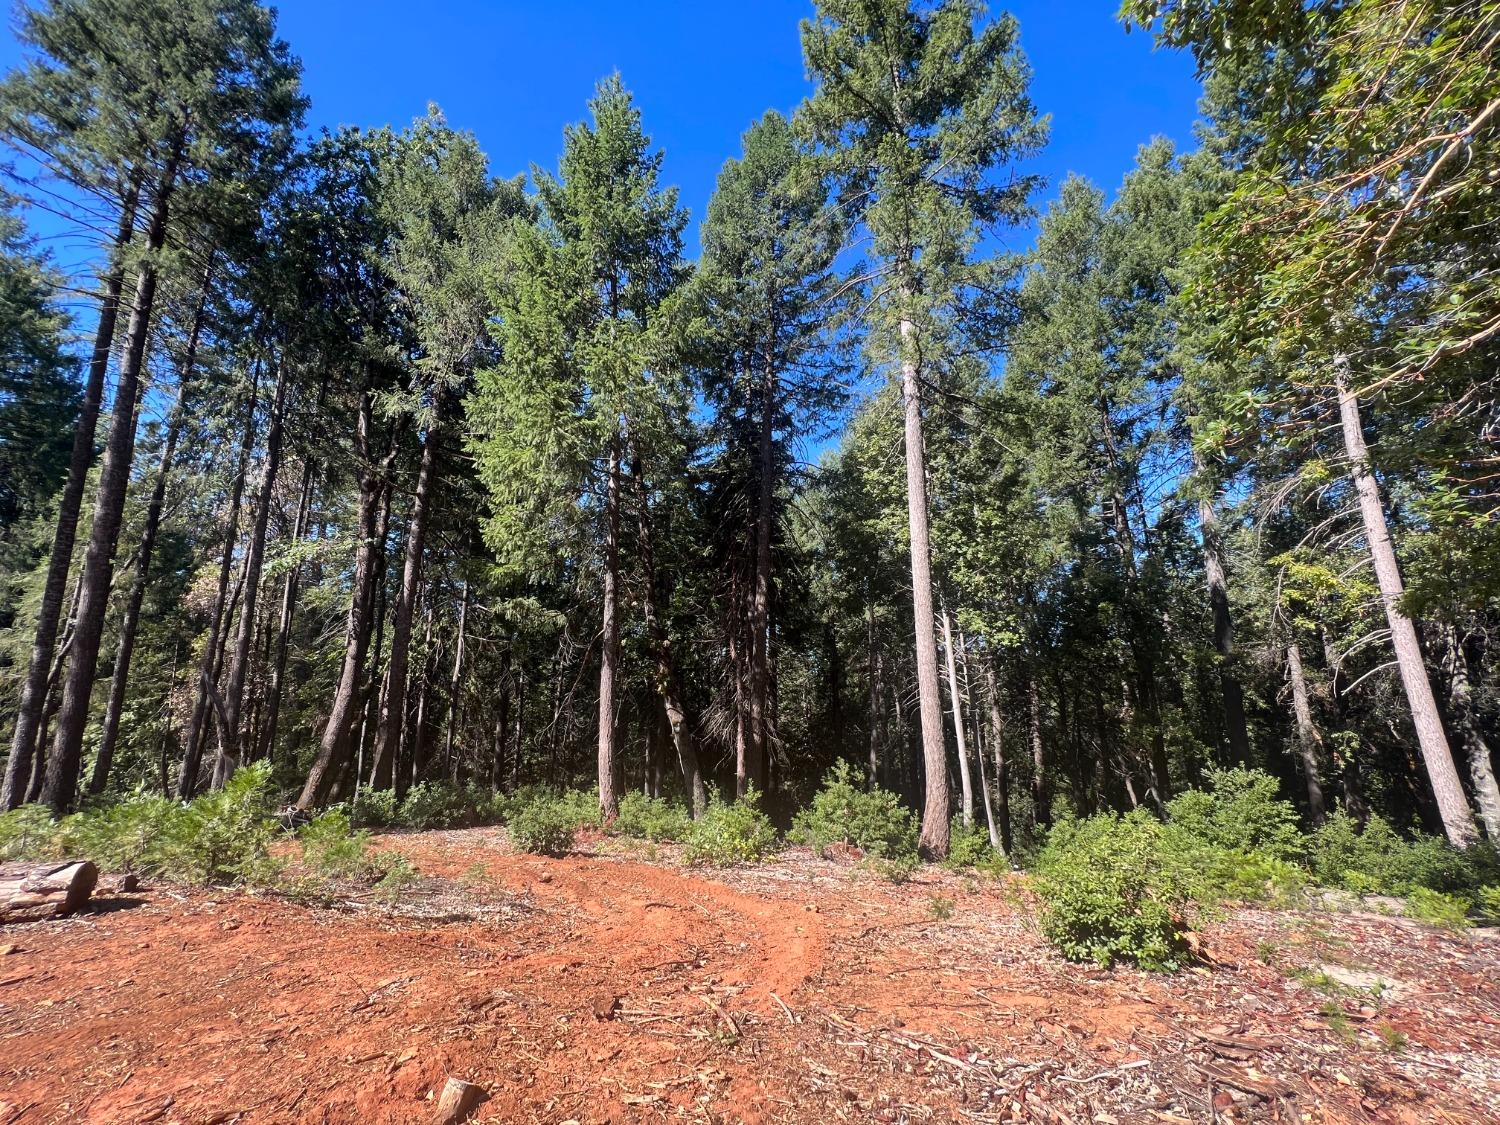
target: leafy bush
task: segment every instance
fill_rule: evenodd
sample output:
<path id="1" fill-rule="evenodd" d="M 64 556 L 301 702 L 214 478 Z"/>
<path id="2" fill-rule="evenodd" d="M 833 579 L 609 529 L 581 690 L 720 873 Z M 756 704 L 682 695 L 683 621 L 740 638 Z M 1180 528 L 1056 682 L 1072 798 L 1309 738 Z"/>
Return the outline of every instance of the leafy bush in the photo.
<path id="1" fill-rule="evenodd" d="M 1295 807 L 1278 797 L 1279 785 L 1276 779 L 1263 771 L 1235 768 L 1209 770 L 1209 789 L 1185 791 L 1168 804 L 1169 819 L 1176 828 L 1218 848 L 1245 853 L 1256 853 L 1286 861 L 1298 860 L 1305 847 Z"/>
<path id="2" fill-rule="evenodd" d="M 1310 856 L 1313 873 L 1321 885 L 1343 888 L 1360 894 L 1373 893 L 1408 895 L 1420 888 L 1444 893 L 1473 892 L 1498 881 L 1494 851 L 1489 845 L 1477 845 L 1464 852 L 1452 847 L 1441 837 L 1425 835 L 1406 840 L 1381 817 L 1372 816 L 1361 833 L 1354 819 L 1341 810 L 1333 814 L 1311 839 Z"/>
<path id="3" fill-rule="evenodd" d="M 1473 905 L 1469 899 L 1432 890 L 1425 887 L 1418 887 L 1407 896 L 1405 913 L 1408 917 L 1452 929 L 1466 928 L 1470 923 L 1469 915 Z"/>
<path id="4" fill-rule="evenodd" d="M 273 788 L 269 763 L 262 762 L 239 769 L 221 789 L 201 795 L 186 806 L 184 817 L 173 818 L 174 839 L 168 844 L 165 873 L 190 880 L 211 883 L 263 883 L 274 877 L 277 865 L 269 855 L 269 847 L 278 829 L 273 818 L 276 795 Z"/>
<path id="5" fill-rule="evenodd" d="M 22 805 L 11 811 L 0 814 L 0 859 L 13 860 L 44 857 L 50 854 L 56 826 L 47 807 L 39 804 Z"/>
<path id="6" fill-rule="evenodd" d="M 633 791 L 622 799 L 618 816 L 611 826 L 611 831 L 622 836 L 656 842 L 662 841 L 673 842 L 681 840 L 688 832 L 691 820 L 687 810 L 679 805 L 663 799 L 649 798 L 642 793 Z"/>
<path id="7" fill-rule="evenodd" d="M 349 815 L 340 810 L 329 810 L 303 827 L 299 833 L 304 864 L 326 877 L 356 879 L 369 877 L 375 870 L 369 854 L 370 835 L 367 830 L 353 830 Z"/>
<path id="8" fill-rule="evenodd" d="M 1186 869 L 1169 853 L 1163 826 L 1142 809 L 1123 817 L 1106 813 L 1075 824 L 1059 825 L 1039 859 L 1037 889 L 1043 901 L 1042 928 L 1045 935 L 1068 959 L 1093 961 L 1105 967 L 1120 959 L 1131 961 L 1146 969 L 1171 970 L 1188 957 L 1186 938 L 1198 888 Z"/>
<path id="9" fill-rule="evenodd" d="M 352 827 L 388 828 L 398 823 L 398 805 L 394 790 L 376 790 L 364 786 L 350 805 L 348 820 Z"/>
<path id="10" fill-rule="evenodd" d="M 470 821 L 474 811 L 470 793 L 464 788 L 447 781 L 420 782 L 410 789 L 401 805 L 397 821 L 402 826 L 418 830 L 440 829 L 458 827 Z"/>
<path id="11" fill-rule="evenodd" d="M 964 828 L 961 817 L 955 817 L 950 827 L 950 843 L 948 855 L 944 862 L 945 866 L 955 870 L 978 867 L 987 867 L 993 864 L 995 852 L 990 843 L 987 830 L 976 823 Z"/>
<path id="12" fill-rule="evenodd" d="M 542 797 L 534 800 L 513 815 L 510 820 L 509 829 L 511 840 L 518 849 L 528 852 L 551 856 L 563 856 L 571 850 L 578 825 L 577 810 L 563 799 Z"/>
<path id="13" fill-rule="evenodd" d="M 759 795 L 752 790 L 733 804 L 724 803 L 715 792 L 702 818 L 692 823 L 687 834 L 684 856 L 689 863 L 704 863 L 718 865 L 758 862 L 773 852 L 778 843 L 775 827 L 759 807 Z"/>
<path id="14" fill-rule="evenodd" d="M 162 796 L 139 794 L 111 805 L 87 809 L 64 819 L 56 829 L 60 850 L 71 855 L 89 856 L 104 869 L 146 874 L 171 873 L 175 857 L 186 850 L 191 850 L 192 814 L 187 806 Z"/>
<path id="15" fill-rule="evenodd" d="M 406 858 L 398 853 L 388 851 L 375 854 L 371 861 L 373 868 L 381 874 L 373 889 L 377 898 L 388 904 L 395 901 L 403 891 L 417 881 L 417 872 Z"/>
<path id="16" fill-rule="evenodd" d="M 821 855 L 832 845 L 841 843 L 857 847 L 873 857 L 896 859 L 915 855 L 917 847 L 917 825 L 912 813 L 902 805 L 897 795 L 879 788 L 867 789 L 862 779 L 847 761 L 839 761 L 827 774 L 822 788 L 794 820 L 791 838 L 812 847 Z"/>

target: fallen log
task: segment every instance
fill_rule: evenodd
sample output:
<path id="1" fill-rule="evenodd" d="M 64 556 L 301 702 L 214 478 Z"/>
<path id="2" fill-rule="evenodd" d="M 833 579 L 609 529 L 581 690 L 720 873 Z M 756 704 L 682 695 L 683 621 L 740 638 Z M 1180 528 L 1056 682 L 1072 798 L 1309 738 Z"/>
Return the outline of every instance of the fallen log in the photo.
<path id="1" fill-rule="evenodd" d="M 0 866 L 0 924 L 41 920 L 66 916 L 79 909 L 87 903 L 98 881 L 98 869 L 92 861 L 83 860 L 40 864 L 16 864 Z"/>

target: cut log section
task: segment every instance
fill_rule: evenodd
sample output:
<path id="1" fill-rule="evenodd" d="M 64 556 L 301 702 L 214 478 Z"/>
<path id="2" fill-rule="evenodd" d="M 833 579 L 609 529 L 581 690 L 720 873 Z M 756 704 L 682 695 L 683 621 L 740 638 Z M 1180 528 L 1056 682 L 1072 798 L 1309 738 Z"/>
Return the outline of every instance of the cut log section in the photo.
<path id="1" fill-rule="evenodd" d="M 0 866 L 0 924 L 41 920 L 66 916 L 76 911 L 87 903 L 98 881 L 98 870 L 93 862 L 84 860 L 38 864 L 16 864 Z"/>

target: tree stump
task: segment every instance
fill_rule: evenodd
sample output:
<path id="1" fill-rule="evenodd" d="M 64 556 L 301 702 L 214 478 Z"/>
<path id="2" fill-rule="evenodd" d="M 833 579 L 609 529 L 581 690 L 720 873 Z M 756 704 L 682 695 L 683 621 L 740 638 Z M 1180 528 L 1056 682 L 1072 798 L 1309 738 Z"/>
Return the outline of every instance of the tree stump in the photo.
<path id="1" fill-rule="evenodd" d="M 66 916 L 87 904 L 98 880 L 98 869 L 92 861 L 83 860 L 37 864 L 15 864 L 0 866 L 0 924 L 41 920 Z"/>

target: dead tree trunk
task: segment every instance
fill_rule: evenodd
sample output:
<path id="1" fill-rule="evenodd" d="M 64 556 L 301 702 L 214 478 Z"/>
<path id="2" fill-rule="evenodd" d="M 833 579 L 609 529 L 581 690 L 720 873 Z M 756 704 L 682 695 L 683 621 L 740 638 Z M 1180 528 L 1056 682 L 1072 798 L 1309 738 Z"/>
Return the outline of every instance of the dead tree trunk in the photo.
<path id="1" fill-rule="evenodd" d="M 0 924 L 42 920 L 66 916 L 86 905 L 98 881 L 97 867 L 90 860 L 35 864 L 6 865 L 0 868 Z"/>
<path id="2" fill-rule="evenodd" d="M 985 666 L 987 692 L 990 712 L 991 744 L 995 768 L 999 826 L 1001 839 L 999 848 L 1008 856 L 1012 853 L 1013 839 L 1009 800 L 1009 781 L 1008 764 L 1004 748 L 1004 721 L 999 694 L 998 679 L 992 658 Z"/>
<path id="3" fill-rule="evenodd" d="M 621 647 L 618 602 L 620 511 L 620 440 L 618 431 L 612 440 L 608 454 L 605 514 L 605 552 L 603 582 L 601 637 L 601 657 L 598 702 L 597 767 L 601 812 L 606 823 L 612 822 L 618 814 L 616 743 L 616 689 Z"/>
<path id="4" fill-rule="evenodd" d="M 974 823 L 974 799 L 961 695 L 959 691 L 956 658 L 950 619 L 945 605 L 940 605 L 939 615 L 946 658 L 946 669 L 958 757 L 961 786 L 961 813 L 963 826 L 966 830 L 972 828 Z"/>
<path id="5" fill-rule="evenodd" d="M 1216 510 L 1211 499 L 1204 499 L 1199 502 L 1206 580 L 1212 613 L 1214 645 L 1218 656 L 1218 674 L 1223 715 L 1232 760 L 1243 766 L 1250 764 L 1250 747 L 1242 687 L 1235 668 L 1234 631 Z"/>
<path id="6" fill-rule="evenodd" d="M 1349 383 L 1346 356 L 1335 357 L 1334 372 L 1345 448 L 1378 584 L 1391 633 L 1392 643 L 1426 770 L 1448 842 L 1464 850 L 1478 841 L 1477 829 L 1455 765 L 1426 670 L 1415 626 L 1401 607 L 1404 585 L 1384 511 L 1379 486 L 1373 473 L 1361 423 L 1357 398 Z"/>
<path id="7" fill-rule="evenodd" d="M 1300 647 L 1293 639 L 1286 645 L 1286 656 L 1291 687 L 1298 748 L 1302 763 L 1309 804 L 1309 818 L 1314 826 L 1322 824 L 1326 817 L 1325 800 L 1321 782 L 1320 753 L 1322 741 L 1313 717 Z"/>

